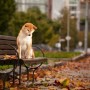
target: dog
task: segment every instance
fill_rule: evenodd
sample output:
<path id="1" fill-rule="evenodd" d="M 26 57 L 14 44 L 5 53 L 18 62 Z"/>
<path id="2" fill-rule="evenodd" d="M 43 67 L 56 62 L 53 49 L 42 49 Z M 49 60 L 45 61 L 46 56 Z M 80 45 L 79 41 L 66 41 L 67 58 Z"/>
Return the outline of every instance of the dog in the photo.
<path id="1" fill-rule="evenodd" d="M 35 57 L 34 52 L 32 46 L 32 36 L 33 32 L 37 29 L 37 27 L 31 23 L 25 23 L 22 27 L 17 37 L 17 43 L 18 51 L 17 49 L 19 56 L 20 59 L 23 58 L 27 59 L 32 58 L 34 58 Z"/>

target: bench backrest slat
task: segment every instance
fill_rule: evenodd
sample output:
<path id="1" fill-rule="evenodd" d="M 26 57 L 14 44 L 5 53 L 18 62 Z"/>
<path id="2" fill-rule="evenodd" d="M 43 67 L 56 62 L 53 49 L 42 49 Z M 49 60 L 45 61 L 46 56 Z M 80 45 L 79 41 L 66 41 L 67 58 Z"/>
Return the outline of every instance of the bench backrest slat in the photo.
<path id="1" fill-rule="evenodd" d="M 11 41 L 13 40 L 4 40 L 0 39 L 0 45 L 6 45 L 7 44 L 16 45 L 16 40 Z"/>
<path id="2" fill-rule="evenodd" d="M 0 45 L 0 50 L 13 50 L 13 48 L 11 46 L 7 45 Z M 15 45 L 12 46 L 17 47 Z M 10 45 L 11 45 L 11 44 L 10 43 Z"/>
<path id="3" fill-rule="evenodd" d="M 10 36 L 0 35 L 0 39 L 5 40 L 14 40 L 15 42 L 16 38 L 17 37 Z"/>
<path id="4" fill-rule="evenodd" d="M 16 54 L 15 50 L 0 50 L 0 55 L 16 55 Z"/>
<path id="5" fill-rule="evenodd" d="M 11 46 L 8 46 L 11 45 L 14 46 L 16 48 L 17 45 L 16 45 L 16 37 L 13 37 L 13 36 L 4 36 L 4 35 L 0 35 L 0 55 L 16 55 L 16 53 L 15 51 L 14 48 L 11 47 Z M 8 44 L 9 44 L 9 45 Z"/>

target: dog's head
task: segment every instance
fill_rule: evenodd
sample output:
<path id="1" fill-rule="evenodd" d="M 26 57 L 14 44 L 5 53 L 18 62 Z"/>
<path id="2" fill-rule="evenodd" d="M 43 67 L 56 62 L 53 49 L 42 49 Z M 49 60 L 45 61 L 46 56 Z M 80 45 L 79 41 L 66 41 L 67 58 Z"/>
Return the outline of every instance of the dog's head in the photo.
<path id="1" fill-rule="evenodd" d="M 31 36 L 33 32 L 37 29 L 37 27 L 31 23 L 25 23 L 22 28 L 22 30 L 24 33 L 25 34 L 28 36 Z"/>

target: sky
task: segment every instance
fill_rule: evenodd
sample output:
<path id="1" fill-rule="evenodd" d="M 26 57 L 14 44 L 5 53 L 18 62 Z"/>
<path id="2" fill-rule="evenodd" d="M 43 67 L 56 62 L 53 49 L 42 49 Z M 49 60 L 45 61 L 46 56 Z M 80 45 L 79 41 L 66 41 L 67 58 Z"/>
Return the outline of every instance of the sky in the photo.
<path id="1" fill-rule="evenodd" d="M 62 8 L 63 6 L 64 8 L 64 0 L 53 0 L 52 7 L 52 18 L 55 19 L 60 16 L 61 16 L 60 11 Z"/>

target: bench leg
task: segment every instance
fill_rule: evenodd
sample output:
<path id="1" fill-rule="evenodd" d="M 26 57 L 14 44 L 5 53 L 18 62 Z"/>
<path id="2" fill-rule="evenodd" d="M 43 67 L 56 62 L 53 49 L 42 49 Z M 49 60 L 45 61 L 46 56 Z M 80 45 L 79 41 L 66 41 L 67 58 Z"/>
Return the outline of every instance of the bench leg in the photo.
<path id="1" fill-rule="evenodd" d="M 36 70 L 35 68 L 33 71 L 32 81 L 32 85 L 34 85 L 34 79 L 35 81 L 34 74 Z"/>
<path id="2" fill-rule="evenodd" d="M 6 72 L 4 75 L 3 73 L 3 90 L 6 90 L 5 85 L 6 80 L 7 76 Z"/>
<path id="3" fill-rule="evenodd" d="M 21 83 L 21 65 L 20 63 L 19 70 L 19 86 Z"/>
<path id="4" fill-rule="evenodd" d="M 43 64 L 41 63 L 40 65 L 34 68 L 32 68 L 26 67 L 27 71 L 27 82 L 29 79 L 29 69 L 32 70 L 33 74 L 32 75 L 32 85 L 34 85 L 34 79 L 35 81 L 34 75 L 35 71 Z"/>
<path id="5" fill-rule="evenodd" d="M 34 79 L 35 81 L 34 75 L 35 71 L 43 64 L 41 63 L 40 65 L 35 68 L 31 69 L 33 70 L 33 76 L 32 81 L 32 85 L 34 85 Z"/>
<path id="6" fill-rule="evenodd" d="M 27 66 L 26 70 L 27 68 L 27 82 L 29 79 L 29 70 Z"/>
<path id="7" fill-rule="evenodd" d="M 3 90 L 5 90 L 5 81 L 6 81 L 4 76 L 3 85 Z"/>
<path id="8" fill-rule="evenodd" d="M 15 64 L 13 67 L 13 86 L 15 83 Z"/>
<path id="9" fill-rule="evenodd" d="M 35 69 L 33 70 L 32 79 L 32 83 L 34 86 L 34 75 Z M 29 68 L 27 68 L 27 81 L 29 81 Z"/>
<path id="10" fill-rule="evenodd" d="M 32 77 L 32 85 L 34 85 L 34 72 L 37 70 L 35 69 L 31 72 L 33 72 Z M 27 81 L 29 81 L 29 69 L 27 67 Z"/>

